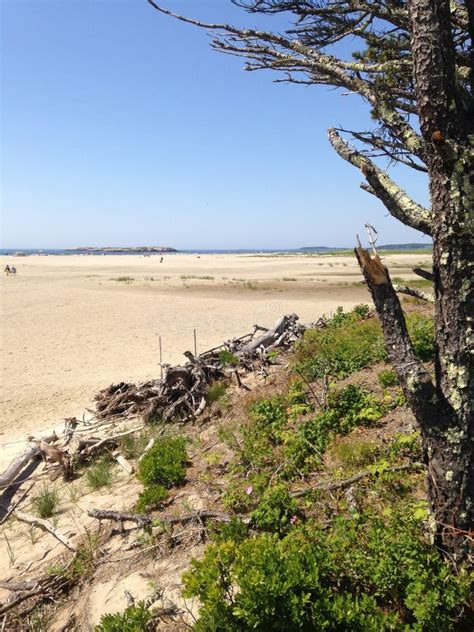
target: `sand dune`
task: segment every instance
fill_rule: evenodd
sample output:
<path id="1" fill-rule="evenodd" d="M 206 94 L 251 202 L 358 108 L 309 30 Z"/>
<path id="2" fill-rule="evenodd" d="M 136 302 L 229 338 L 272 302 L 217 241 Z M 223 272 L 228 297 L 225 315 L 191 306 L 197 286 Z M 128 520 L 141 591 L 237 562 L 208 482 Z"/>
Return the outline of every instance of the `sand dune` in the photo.
<path id="1" fill-rule="evenodd" d="M 81 415 L 97 391 L 113 382 L 144 380 L 158 376 L 158 338 L 162 336 L 164 361 L 175 363 L 183 361 L 182 351 L 193 348 L 193 328 L 197 330 L 198 352 L 249 330 L 253 324 L 270 325 L 283 313 L 297 312 L 303 322 L 313 321 L 342 304 L 346 309 L 369 299 L 366 289 L 357 283 L 362 278 L 353 258 L 337 256 L 297 256 L 201 255 L 167 255 L 161 265 L 159 257 L 127 256 L 33 256 L 22 259 L 2 257 L 1 266 L 14 262 L 18 270 L 17 277 L 1 277 L 2 311 L 2 385 L 0 445 L 0 462 L 7 460 L 18 445 L 10 442 L 22 440 L 31 432 L 50 428 L 67 416 Z M 394 276 L 408 276 L 411 266 L 427 260 L 426 254 L 387 256 Z"/>

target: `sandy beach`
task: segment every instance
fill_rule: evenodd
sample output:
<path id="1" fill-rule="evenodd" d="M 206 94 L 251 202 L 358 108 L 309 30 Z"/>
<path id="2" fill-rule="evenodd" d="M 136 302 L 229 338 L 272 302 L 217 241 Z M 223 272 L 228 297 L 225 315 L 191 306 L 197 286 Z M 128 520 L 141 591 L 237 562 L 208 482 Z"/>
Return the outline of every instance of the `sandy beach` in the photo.
<path id="1" fill-rule="evenodd" d="M 166 255 L 162 264 L 159 256 L 145 257 L 137 255 L 109 256 L 59 256 L 1 257 L 1 266 L 14 263 L 19 271 L 16 277 L 1 276 L 1 323 L 2 383 L 0 447 L 0 466 L 22 447 L 18 444 L 30 434 L 51 428 L 69 416 L 80 415 L 91 405 L 96 392 L 114 382 L 147 380 L 159 376 L 159 335 L 162 339 L 164 362 L 175 363 L 186 361 L 181 352 L 193 349 L 193 329 L 197 332 L 198 353 L 249 330 L 256 323 L 269 327 L 281 314 L 295 312 L 303 322 L 310 322 L 342 305 L 346 309 L 370 300 L 366 288 L 360 284 L 361 275 L 354 258 L 349 256 L 193 255 Z M 411 266 L 429 262 L 429 255 L 421 254 L 392 254 L 384 259 L 393 276 L 412 278 Z"/>

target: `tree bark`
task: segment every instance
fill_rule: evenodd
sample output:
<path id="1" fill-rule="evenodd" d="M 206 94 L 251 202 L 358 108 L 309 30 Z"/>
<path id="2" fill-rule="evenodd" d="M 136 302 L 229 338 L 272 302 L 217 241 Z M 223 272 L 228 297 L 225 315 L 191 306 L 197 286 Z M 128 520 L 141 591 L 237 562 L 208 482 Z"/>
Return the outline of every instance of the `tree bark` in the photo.
<path id="1" fill-rule="evenodd" d="M 437 413 L 421 421 L 429 464 L 429 495 L 437 525 L 437 544 L 460 558 L 466 553 L 466 532 L 472 531 L 474 524 L 473 404 L 474 400 L 474 335 L 472 326 L 474 311 L 474 228 L 474 141 L 471 133 L 473 124 L 455 81 L 454 51 L 449 0 L 410 0 L 409 5 L 415 86 L 422 136 L 431 146 L 427 161 L 433 223 L 433 266 L 435 301 L 435 380 Z"/>

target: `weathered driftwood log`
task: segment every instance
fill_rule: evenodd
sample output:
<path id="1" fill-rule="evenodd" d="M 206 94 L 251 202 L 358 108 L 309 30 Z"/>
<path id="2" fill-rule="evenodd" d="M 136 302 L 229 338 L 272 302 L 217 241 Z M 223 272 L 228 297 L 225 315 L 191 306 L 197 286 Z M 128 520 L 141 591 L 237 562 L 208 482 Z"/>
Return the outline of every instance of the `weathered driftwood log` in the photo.
<path id="1" fill-rule="evenodd" d="M 35 442 L 22 454 L 13 460 L 3 473 L 0 476 L 0 490 L 7 488 L 12 484 L 20 473 L 30 461 L 40 455 L 41 451 L 40 444 L 45 445 L 57 440 L 57 435 L 54 433 L 46 437 L 44 437 L 40 440 Z"/>
<path id="2" fill-rule="evenodd" d="M 278 340 L 281 339 L 284 334 L 292 331 L 293 326 L 295 325 L 299 318 L 296 314 L 284 315 L 278 320 L 273 329 L 266 330 L 262 335 L 243 346 L 237 353 L 238 356 L 254 353 L 257 349 L 262 348 L 266 349 L 272 345 Z"/>
<path id="3" fill-rule="evenodd" d="M 25 601 L 38 596 L 52 598 L 66 586 L 70 580 L 64 576 L 46 574 L 34 583 L 36 585 L 30 590 L 26 590 L 12 591 L 12 594 L 8 600 L 0 604 L 0 615 L 3 615 L 15 608 Z M 7 627 L 5 630 L 16 629 L 20 628 Z M 3 623 L 5 623 L 5 618 Z"/>
<path id="4" fill-rule="evenodd" d="M 117 440 L 123 437 L 134 433 L 139 431 L 143 429 L 143 425 L 117 434 L 109 436 L 103 437 L 102 439 L 92 440 L 87 440 L 87 445 L 81 450 L 78 453 L 75 457 L 76 460 L 81 461 L 89 457 L 93 453 L 97 451 L 102 447 L 107 444 L 112 443 L 117 443 Z M 82 442 L 84 446 L 84 442 L 80 441 Z"/>
<path id="5" fill-rule="evenodd" d="M 157 521 L 161 523 L 170 525 L 179 523 L 183 524 L 195 520 L 202 521 L 210 519 L 217 520 L 221 522 L 231 522 L 231 516 L 225 513 L 208 510 L 203 510 L 181 516 L 163 516 L 155 517 L 139 514 L 131 514 L 109 510 L 89 509 L 88 515 L 101 521 L 107 520 L 123 524 L 125 522 L 132 522 L 140 526 L 145 526 Z"/>
<path id="6" fill-rule="evenodd" d="M 255 326 L 253 332 L 227 342 L 197 356 L 186 350 L 184 354 L 188 361 L 184 366 L 175 366 L 163 365 L 165 371 L 162 379 L 139 384 L 130 384 L 122 383 L 110 386 L 96 395 L 96 416 L 101 419 L 106 419 L 116 416 L 128 417 L 139 416 L 146 422 L 156 419 L 168 420 L 172 419 L 193 420 L 200 416 L 205 408 L 207 391 L 213 381 L 226 378 L 226 361 L 220 356 L 224 350 L 234 354 L 237 362 L 244 370 L 253 371 L 268 362 L 267 353 L 277 348 L 287 348 L 304 333 L 306 328 L 297 322 L 299 317 L 295 314 L 289 314 L 280 318 L 272 329 Z M 262 335 L 256 337 L 256 333 L 262 331 Z"/>
<path id="7" fill-rule="evenodd" d="M 30 591 L 38 587 L 38 582 L 36 581 L 14 582 L 12 581 L 0 581 L 0 588 L 14 592 L 19 592 Z"/>

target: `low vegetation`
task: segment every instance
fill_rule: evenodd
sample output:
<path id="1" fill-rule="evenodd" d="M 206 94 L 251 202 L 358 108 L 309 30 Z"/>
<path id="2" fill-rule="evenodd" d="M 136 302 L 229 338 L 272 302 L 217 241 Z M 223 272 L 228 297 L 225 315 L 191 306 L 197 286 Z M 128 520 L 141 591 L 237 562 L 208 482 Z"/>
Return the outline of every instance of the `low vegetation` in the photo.
<path id="1" fill-rule="evenodd" d="M 387 357 L 380 325 L 376 318 L 369 318 L 368 306 L 360 305 L 351 312 L 346 314 L 340 307 L 326 328 L 308 330 L 303 339 L 298 345 L 295 358 L 295 370 L 311 380 L 327 376 L 340 379 L 379 361 L 385 361 Z M 432 359 L 434 350 L 434 331 L 433 318 L 421 314 L 413 313 L 408 315 L 407 325 L 413 344 L 415 352 L 420 359 L 426 361 Z"/>
<path id="2" fill-rule="evenodd" d="M 187 457 L 186 445 L 188 441 L 183 437 L 166 437 L 156 441 L 152 448 L 145 454 L 139 463 L 138 472 L 138 478 L 144 485 L 144 490 L 140 493 L 136 506 L 137 511 L 147 511 L 159 505 L 168 495 L 167 490 L 173 486 L 182 484 L 185 480 Z"/>
<path id="3" fill-rule="evenodd" d="M 134 605 L 127 607 L 123 613 L 111 614 L 103 615 L 99 624 L 95 627 L 94 632 L 151 632 L 156 629 L 153 623 L 153 616 L 147 606 L 146 602 L 141 601 Z"/>
<path id="4" fill-rule="evenodd" d="M 125 458 L 135 460 L 137 477 L 143 485 L 134 509 L 140 513 L 155 512 L 140 539 L 153 554 L 171 542 L 170 554 L 181 546 L 176 534 L 184 535 L 185 549 L 189 550 L 189 542 L 211 540 L 198 559 L 193 559 L 183 577 L 183 598 L 196 598 L 201 606 L 197 617 L 184 625 L 197 632 L 250 632 L 314 630 L 369 632 L 466 632 L 471 629 L 473 576 L 466 567 L 447 563 L 431 542 L 432 524 L 425 499 L 420 436 L 404 418 L 409 414 L 395 372 L 387 365 L 379 327 L 366 306 L 358 306 L 348 314 L 339 309 L 325 328 L 308 331 L 289 361 L 289 378 L 257 388 L 242 397 L 219 380 L 211 385 L 206 398 L 222 421 L 209 443 L 212 422 L 202 432 L 193 425 L 192 486 L 207 484 L 211 491 L 204 508 L 230 514 L 224 522 L 195 520 L 189 530 L 184 523 L 174 532 L 164 517 L 179 515 L 178 506 L 161 513 L 173 487 L 186 485 L 189 438 L 173 435 L 157 436 L 166 429 L 149 426 L 143 431 L 120 438 L 119 449 Z M 152 600 L 135 602 L 120 613 L 103 615 L 94 632 L 135 632 L 159 629 L 160 608 L 153 609 Z M 90 538 L 70 565 L 51 568 L 51 574 L 73 580 L 90 576 L 97 563 L 98 539 Z M 429 361 L 433 354 L 432 319 L 415 311 L 408 320 L 419 357 Z M 104 456 L 86 470 L 86 481 L 96 490 L 111 481 L 111 462 Z M 238 359 L 229 352 L 221 353 L 222 366 L 235 366 Z M 193 512 L 183 492 L 182 509 L 192 516 Z M 156 443 L 143 454 L 151 436 Z"/>
<path id="5" fill-rule="evenodd" d="M 463 618 L 467 625 L 467 607 L 470 594 L 469 576 L 465 573 L 456 573 L 425 540 L 423 522 L 409 509 L 382 516 L 372 513 L 335 518 L 328 530 L 312 520 L 305 522 L 286 518 L 295 510 L 289 504 L 291 500 L 278 492 L 269 508 L 256 515 L 265 532 L 249 537 L 241 529 L 225 530 L 207 550 L 203 559 L 193 561 L 190 570 L 184 575 L 186 597 L 198 597 L 202 605 L 199 619 L 192 629 L 201 632 L 215 630 L 243 631 L 258 630 L 345 630 L 371 632 L 406 630 L 433 632 L 461 629 Z"/>
<path id="6" fill-rule="evenodd" d="M 115 277 L 110 279 L 110 280 L 115 281 L 121 283 L 129 284 L 134 282 L 135 280 L 135 278 L 130 276 L 121 276 L 119 277 Z"/>
<path id="7" fill-rule="evenodd" d="M 36 497 L 34 498 L 33 505 L 35 511 L 40 518 L 45 519 L 54 516 L 59 510 L 61 502 L 60 496 L 56 487 L 44 483 Z"/>
<path id="8" fill-rule="evenodd" d="M 112 466 L 112 462 L 109 457 L 103 457 L 87 469 L 85 474 L 86 480 L 90 488 L 95 491 L 111 485 L 113 480 Z"/>

